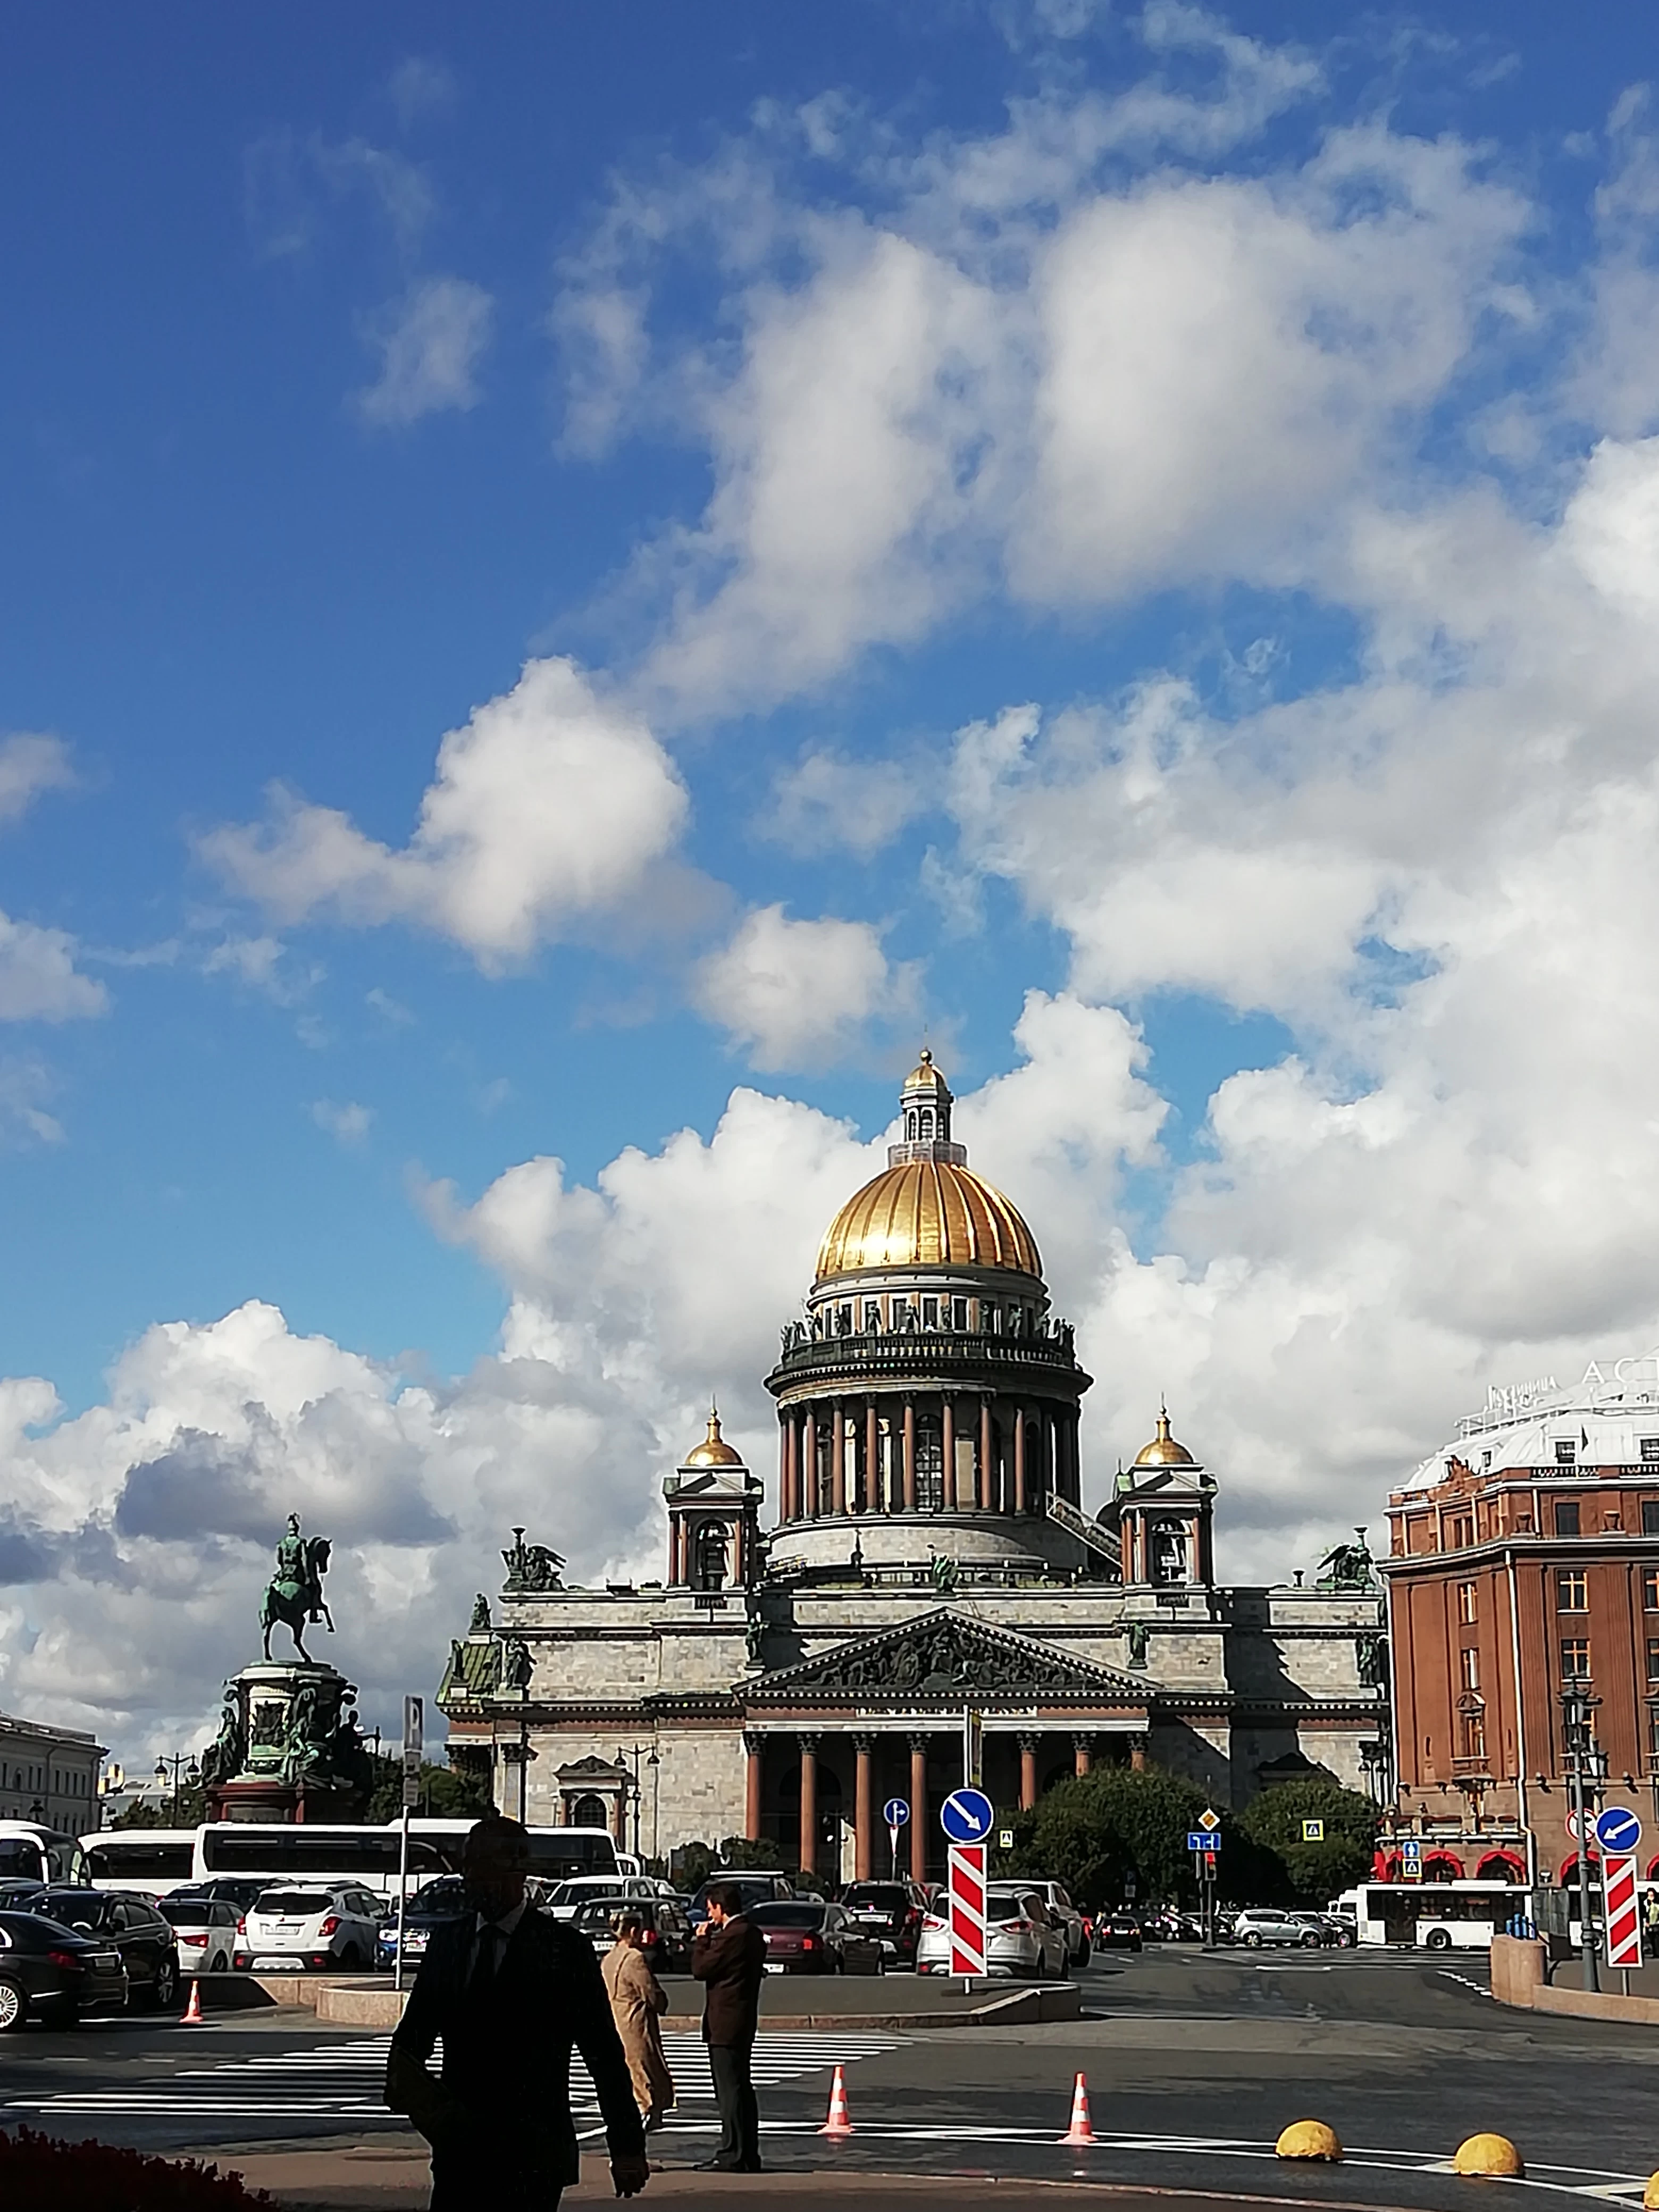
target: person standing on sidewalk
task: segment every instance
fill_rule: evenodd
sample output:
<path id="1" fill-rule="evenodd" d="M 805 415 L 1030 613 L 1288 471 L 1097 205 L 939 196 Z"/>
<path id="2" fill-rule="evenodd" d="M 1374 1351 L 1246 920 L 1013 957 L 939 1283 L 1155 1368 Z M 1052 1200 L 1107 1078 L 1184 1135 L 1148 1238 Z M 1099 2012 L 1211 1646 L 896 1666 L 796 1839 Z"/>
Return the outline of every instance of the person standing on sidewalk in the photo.
<path id="1" fill-rule="evenodd" d="M 555 2212 L 564 2187 L 580 2179 L 579 2148 L 569 2098 L 572 2046 L 581 2051 L 604 2116 L 616 2194 L 631 2197 L 645 2187 L 649 2173 L 642 2127 L 597 1960 L 588 1939 L 532 1907 L 525 1898 L 530 1838 L 521 1824 L 492 1813 L 473 1826 L 464 1846 L 463 1873 L 473 1911 L 434 1930 L 389 2054 L 385 2096 L 391 2109 L 406 2114 L 432 2145 L 432 2212 Z M 441 2076 L 434 2081 L 427 2063 L 441 2038 Z"/>
<path id="2" fill-rule="evenodd" d="M 644 1949 L 644 1920 L 639 1913 L 624 1911 L 617 1917 L 615 1941 L 602 1963 L 602 1975 L 631 2076 L 635 2097 L 647 2130 L 659 2125 L 663 2114 L 675 2105 L 675 2088 L 662 2047 L 659 2017 L 666 2012 L 668 2001 Z"/>
<path id="3" fill-rule="evenodd" d="M 700 2163 L 708 2170 L 760 2172 L 758 2107 L 751 2075 L 752 2050 L 758 2026 L 759 1993 L 764 1978 L 765 1940 L 759 1928 L 743 1916 L 741 1893 L 732 1885 L 715 1884 L 707 1894 L 708 1917 L 696 1932 L 693 1945 L 692 1973 L 706 1985 L 702 2027 L 721 2121 L 721 2139 L 714 2158 Z"/>

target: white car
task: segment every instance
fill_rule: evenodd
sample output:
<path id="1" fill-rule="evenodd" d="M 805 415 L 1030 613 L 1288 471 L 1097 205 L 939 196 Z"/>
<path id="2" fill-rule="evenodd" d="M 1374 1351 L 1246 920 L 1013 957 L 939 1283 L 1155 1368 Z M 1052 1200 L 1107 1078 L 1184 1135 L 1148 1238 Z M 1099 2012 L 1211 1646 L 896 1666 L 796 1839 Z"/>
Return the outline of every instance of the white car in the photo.
<path id="1" fill-rule="evenodd" d="M 999 1883 L 987 1891 L 986 1967 L 988 1975 L 1063 1980 L 1069 1969 L 1069 1946 L 1066 1928 L 1049 1911 L 1037 1887 Z M 949 1975 L 951 1971 L 948 1917 L 931 1911 L 924 1918 L 916 1957 L 917 1972 Z"/>
<path id="2" fill-rule="evenodd" d="M 1018 1886 L 1024 1890 L 1029 1887 L 1043 1900 L 1052 1917 L 1062 1926 L 1066 1935 L 1069 1960 L 1075 1967 L 1086 1965 L 1090 1955 L 1090 1942 L 1082 1916 L 1061 1883 L 1049 1879 L 1022 1879 Z"/>
<path id="3" fill-rule="evenodd" d="M 181 1977 L 230 1971 L 239 1944 L 239 1914 L 229 1901 L 180 1891 L 156 1900 L 156 1909 L 173 1928 Z"/>
<path id="4" fill-rule="evenodd" d="M 274 1886 L 264 1891 L 245 1916 L 237 1936 L 234 1964 L 256 1972 L 319 1970 L 360 1972 L 371 1966 L 376 1960 L 379 1923 L 385 1910 L 381 1899 L 356 1887 L 324 1884 Z"/>
<path id="5" fill-rule="evenodd" d="M 592 1899 L 655 1899 L 657 1888 L 652 1879 L 639 1875 L 613 1875 L 572 1877 L 550 1887 L 537 1901 L 553 1918 L 568 1922 L 574 1919 L 580 1905 Z"/>
<path id="6" fill-rule="evenodd" d="M 1319 1929 L 1292 1913 L 1276 1908 L 1249 1908 L 1237 1913 L 1234 1921 L 1231 1942 L 1253 1948 L 1277 1946 L 1317 1948 L 1327 1940 Z"/>

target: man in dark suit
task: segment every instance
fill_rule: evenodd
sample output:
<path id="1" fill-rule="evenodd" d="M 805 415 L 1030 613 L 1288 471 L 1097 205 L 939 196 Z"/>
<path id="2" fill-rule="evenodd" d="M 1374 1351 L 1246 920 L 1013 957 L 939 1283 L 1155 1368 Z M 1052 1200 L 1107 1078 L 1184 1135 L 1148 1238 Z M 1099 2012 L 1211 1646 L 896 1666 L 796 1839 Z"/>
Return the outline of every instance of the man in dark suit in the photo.
<path id="1" fill-rule="evenodd" d="M 760 1928 L 742 1916 L 742 1895 L 734 1886 L 716 1884 L 707 1893 L 707 1919 L 697 1931 L 693 1944 L 692 1971 L 706 1987 L 702 2027 L 722 2124 L 721 2142 L 714 2157 L 702 2164 L 714 2170 L 760 2172 L 758 2108 L 751 2075 L 752 2049 L 758 2025 L 759 1994 L 764 1976 L 765 1942 Z"/>
<path id="2" fill-rule="evenodd" d="M 642 2126 L 595 1952 L 588 1940 L 527 1905 L 528 1837 L 520 1823 L 492 1814 L 480 1820 L 468 1836 L 462 1865 L 473 1912 L 434 1930 L 388 2057 L 386 2102 L 410 2117 L 432 2145 L 433 2212 L 554 2212 L 563 2187 L 579 2179 L 580 2158 L 568 2087 L 572 2047 L 580 2049 L 599 2099 L 617 2197 L 636 2195 L 649 2177 Z M 426 2064 L 440 2037 L 443 2046 L 441 2077 L 434 2081 Z"/>

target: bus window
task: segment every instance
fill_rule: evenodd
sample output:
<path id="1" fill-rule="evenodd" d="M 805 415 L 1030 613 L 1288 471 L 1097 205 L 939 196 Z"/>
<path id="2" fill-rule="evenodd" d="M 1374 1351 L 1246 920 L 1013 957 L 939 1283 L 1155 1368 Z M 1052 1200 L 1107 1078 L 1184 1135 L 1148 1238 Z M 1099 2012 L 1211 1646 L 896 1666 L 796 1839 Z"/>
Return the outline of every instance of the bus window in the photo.
<path id="1" fill-rule="evenodd" d="M 130 1888 L 158 1893 L 190 1881 L 194 1864 L 194 1831 L 167 1832 L 135 1830 L 98 1834 L 83 1846 L 87 1878 L 95 1887 Z"/>
<path id="2" fill-rule="evenodd" d="M 605 1830 L 568 1827 L 538 1828 L 529 1830 L 531 1868 L 536 1877 L 550 1881 L 571 1879 L 589 1875 L 611 1875 L 619 1871 L 614 1841 Z"/>
<path id="3" fill-rule="evenodd" d="M 301 1877 L 328 1877 L 343 1883 L 371 1887 L 386 1894 L 397 1887 L 401 1838 L 398 1830 L 381 1827 L 346 1828 L 298 1824 L 279 1827 L 226 1823 L 204 1828 L 198 1836 L 194 1875 L 198 1881 L 222 1875 L 253 1875 L 279 1882 Z M 453 1869 L 437 1838 L 410 1835 L 407 1868 L 412 1887 Z"/>
<path id="4" fill-rule="evenodd" d="M 19 1879 L 53 1883 L 81 1883 L 84 1881 L 83 1857 L 78 1839 L 33 1822 L 9 1822 L 0 1825 L 0 1879 Z"/>

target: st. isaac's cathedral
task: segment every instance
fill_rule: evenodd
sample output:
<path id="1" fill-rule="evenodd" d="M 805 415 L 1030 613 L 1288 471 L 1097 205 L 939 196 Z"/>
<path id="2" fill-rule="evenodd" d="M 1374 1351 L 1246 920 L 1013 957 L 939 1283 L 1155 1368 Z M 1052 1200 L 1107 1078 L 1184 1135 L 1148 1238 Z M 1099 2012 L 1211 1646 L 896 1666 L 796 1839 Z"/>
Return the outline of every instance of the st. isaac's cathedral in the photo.
<path id="1" fill-rule="evenodd" d="M 889 1864 L 882 1807 L 896 1797 L 910 1808 L 899 1860 L 933 1875 L 944 1857 L 937 1807 L 962 1780 L 964 1713 L 983 1717 L 983 1784 L 1000 1809 L 1029 1805 L 1055 1779 L 1103 1762 L 1158 1763 L 1196 1779 L 1218 1804 L 1238 1806 L 1272 1784 L 1323 1771 L 1358 1789 L 1379 1781 L 1387 1762 L 1382 1600 L 1360 1550 L 1331 1586 L 1221 1587 L 1212 1551 L 1216 1478 L 1173 1433 L 1166 1413 L 1092 1517 L 1083 1508 L 1080 1407 L 1091 1379 L 1079 1364 L 1071 1326 L 1051 1313 L 1036 1238 L 1013 1203 L 969 1168 L 945 1078 L 926 1052 L 902 1090 L 902 1140 L 890 1146 L 888 1167 L 847 1201 L 824 1236 L 803 1317 L 788 1322 L 768 1383 L 780 1423 L 776 1512 L 710 1413 L 707 1434 L 664 1484 L 665 1570 L 660 1583 L 566 1587 L 556 1551 L 516 1531 L 494 1619 L 483 1601 L 452 1652 L 439 1692 L 456 1751 L 490 1752 L 498 1803 L 539 1825 L 606 1823 L 622 1844 L 661 1856 L 685 1841 L 741 1836 L 776 1844 L 779 1863 L 852 1877 Z"/>

